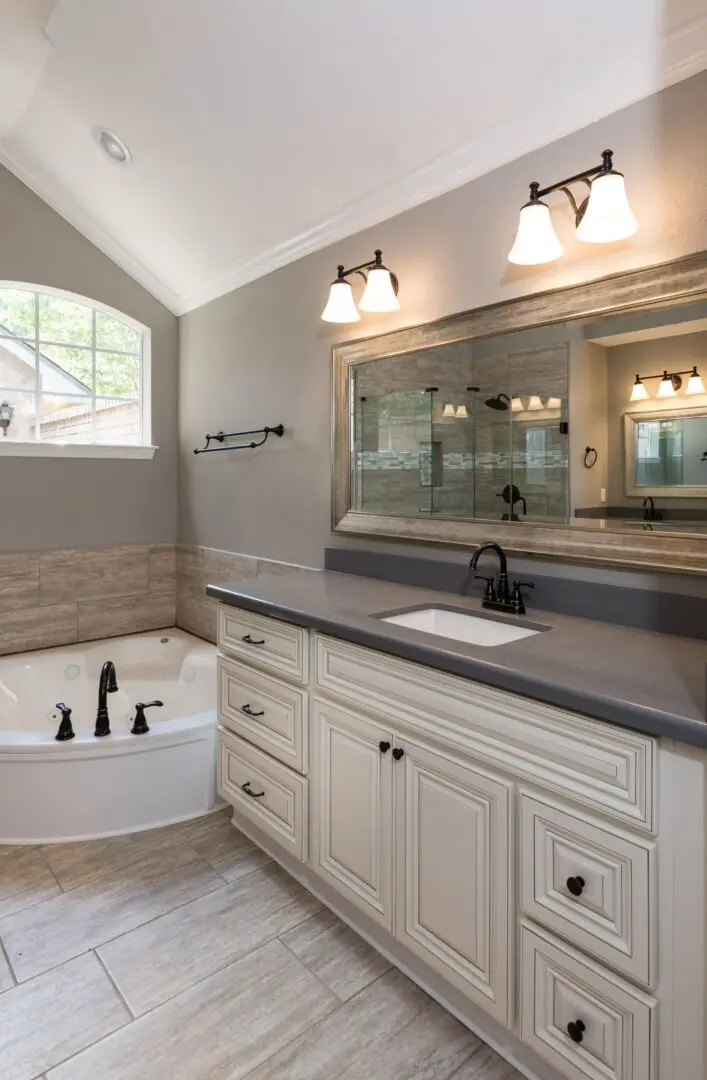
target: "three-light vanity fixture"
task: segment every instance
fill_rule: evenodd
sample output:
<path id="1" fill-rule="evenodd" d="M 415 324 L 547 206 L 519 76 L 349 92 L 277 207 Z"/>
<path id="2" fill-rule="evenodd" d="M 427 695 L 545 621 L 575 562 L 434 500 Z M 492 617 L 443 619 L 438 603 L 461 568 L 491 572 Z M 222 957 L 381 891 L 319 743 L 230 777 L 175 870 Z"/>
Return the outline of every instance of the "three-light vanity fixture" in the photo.
<path id="1" fill-rule="evenodd" d="M 683 385 L 682 375 L 690 375 L 684 391 L 685 395 L 705 394 L 705 386 L 696 366 L 689 370 L 678 372 L 669 372 L 665 369 L 661 374 L 647 375 L 636 374 L 630 397 L 631 402 L 646 400 L 650 397 L 648 390 L 645 384 L 645 380 L 660 379 L 655 397 L 662 399 L 674 397 Z"/>
<path id="2" fill-rule="evenodd" d="M 382 250 L 376 249 L 374 253 L 374 259 L 346 270 L 342 263 L 337 268 L 337 277 L 331 284 L 329 298 L 321 317 L 325 321 L 335 323 L 352 323 L 360 320 L 359 310 L 380 313 L 396 311 L 401 307 L 397 298 L 398 288 L 398 278 L 382 263 Z M 347 278 L 354 274 L 360 275 L 365 280 L 365 287 L 357 308 L 352 287 Z"/>
<path id="3" fill-rule="evenodd" d="M 543 201 L 544 197 L 556 191 L 562 191 L 569 201 L 575 217 L 577 239 L 590 243 L 609 243 L 628 238 L 636 233 L 638 226 L 627 199 L 623 174 L 613 169 L 613 151 L 605 150 L 602 154 L 602 164 L 591 168 L 541 189 L 538 182 L 530 183 L 530 199 L 521 209 L 516 239 L 508 256 L 510 262 L 521 265 L 538 265 L 554 261 L 560 258 L 564 250 L 551 221 L 549 205 Z M 589 189 L 589 194 L 578 203 L 568 185 L 584 182 Z"/>

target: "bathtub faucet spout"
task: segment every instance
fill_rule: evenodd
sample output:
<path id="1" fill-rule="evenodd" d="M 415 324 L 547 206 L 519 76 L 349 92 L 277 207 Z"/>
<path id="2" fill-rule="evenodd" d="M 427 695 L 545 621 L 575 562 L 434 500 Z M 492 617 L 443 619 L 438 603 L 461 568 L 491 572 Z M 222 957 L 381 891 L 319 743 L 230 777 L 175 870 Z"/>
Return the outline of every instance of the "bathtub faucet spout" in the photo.
<path id="1" fill-rule="evenodd" d="M 118 691 L 115 667 L 114 663 L 109 660 L 103 664 L 99 680 L 98 705 L 96 724 L 94 733 L 96 737 L 102 737 L 110 734 L 110 725 L 107 704 L 107 694 Z"/>

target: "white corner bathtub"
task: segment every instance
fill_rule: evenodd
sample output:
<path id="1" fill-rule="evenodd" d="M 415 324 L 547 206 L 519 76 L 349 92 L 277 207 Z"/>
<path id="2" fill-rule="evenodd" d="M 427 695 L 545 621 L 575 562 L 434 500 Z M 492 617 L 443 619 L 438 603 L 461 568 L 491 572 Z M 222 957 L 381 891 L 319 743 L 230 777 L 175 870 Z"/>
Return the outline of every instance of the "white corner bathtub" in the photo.
<path id="1" fill-rule="evenodd" d="M 216 804 L 216 647 L 175 628 L 0 658 L 0 843 L 44 843 L 100 837 L 145 829 L 194 817 L 212 810 Z M 94 737 L 100 671 L 106 659 L 115 662 L 119 691 L 106 695 L 112 734 L 101 738 Z M 130 734 L 135 703 L 160 699 L 165 707 L 146 710 L 150 731 L 142 735 Z M 61 701 L 71 708 L 75 739 L 58 743 L 55 737 L 61 717 L 55 705 Z"/>

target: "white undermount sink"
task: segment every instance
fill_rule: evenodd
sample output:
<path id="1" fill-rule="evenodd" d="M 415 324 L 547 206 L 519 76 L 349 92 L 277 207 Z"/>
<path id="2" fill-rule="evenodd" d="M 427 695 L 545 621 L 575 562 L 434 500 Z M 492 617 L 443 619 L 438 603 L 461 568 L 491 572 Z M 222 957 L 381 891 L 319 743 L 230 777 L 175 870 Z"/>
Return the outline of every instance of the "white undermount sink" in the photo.
<path id="1" fill-rule="evenodd" d="M 402 626 L 434 635 L 468 643 L 487 647 L 500 645 L 535 635 L 541 631 L 447 609 L 439 608 L 427 608 L 410 612 L 383 616 L 381 621 Z"/>

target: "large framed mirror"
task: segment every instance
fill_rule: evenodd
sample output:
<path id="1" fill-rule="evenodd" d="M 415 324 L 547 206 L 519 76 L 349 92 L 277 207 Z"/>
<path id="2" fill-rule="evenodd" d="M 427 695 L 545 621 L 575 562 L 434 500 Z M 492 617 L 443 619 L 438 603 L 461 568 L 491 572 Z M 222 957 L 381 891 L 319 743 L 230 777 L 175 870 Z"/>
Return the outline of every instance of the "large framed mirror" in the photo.
<path id="1" fill-rule="evenodd" d="M 682 260 L 468 312 L 432 323 L 334 347 L 333 471 L 333 526 L 338 532 L 471 546 L 492 536 L 514 551 L 555 557 L 703 572 L 707 571 L 707 399 L 702 377 L 707 380 L 707 252 Z"/>

